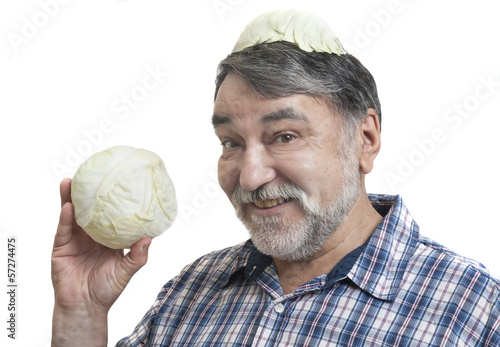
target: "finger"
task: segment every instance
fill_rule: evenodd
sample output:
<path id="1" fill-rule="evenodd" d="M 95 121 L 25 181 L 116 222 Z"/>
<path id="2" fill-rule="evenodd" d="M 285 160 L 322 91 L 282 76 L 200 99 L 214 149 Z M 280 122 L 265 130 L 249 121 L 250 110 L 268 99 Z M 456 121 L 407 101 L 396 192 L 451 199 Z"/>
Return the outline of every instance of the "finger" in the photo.
<path id="1" fill-rule="evenodd" d="M 146 264 L 148 257 L 148 253 L 149 247 L 152 241 L 151 237 L 145 237 L 134 244 L 131 248 L 127 255 L 121 259 L 121 266 L 128 278 L 131 278 L 140 268 Z"/>
<path id="2" fill-rule="evenodd" d="M 69 178 L 66 178 L 61 181 L 60 186 L 61 208 L 65 203 L 71 202 L 71 181 L 73 181 Z"/>
<path id="3" fill-rule="evenodd" d="M 54 247 L 59 247 L 67 244 L 71 239 L 73 232 L 74 211 L 71 203 L 67 202 L 63 206 L 61 210 L 60 216 L 54 243 Z"/>

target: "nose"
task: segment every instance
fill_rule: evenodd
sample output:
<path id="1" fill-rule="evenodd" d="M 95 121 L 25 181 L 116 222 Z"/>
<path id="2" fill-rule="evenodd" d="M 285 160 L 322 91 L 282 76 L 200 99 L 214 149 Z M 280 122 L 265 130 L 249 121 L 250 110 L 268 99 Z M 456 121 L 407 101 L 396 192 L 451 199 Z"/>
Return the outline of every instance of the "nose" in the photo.
<path id="1" fill-rule="evenodd" d="M 276 176 L 276 172 L 272 165 L 273 161 L 267 152 L 265 146 L 261 145 L 252 147 L 248 146 L 245 151 L 241 159 L 239 181 L 241 187 L 248 191 L 252 191 L 263 185 L 272 181 Z"/>

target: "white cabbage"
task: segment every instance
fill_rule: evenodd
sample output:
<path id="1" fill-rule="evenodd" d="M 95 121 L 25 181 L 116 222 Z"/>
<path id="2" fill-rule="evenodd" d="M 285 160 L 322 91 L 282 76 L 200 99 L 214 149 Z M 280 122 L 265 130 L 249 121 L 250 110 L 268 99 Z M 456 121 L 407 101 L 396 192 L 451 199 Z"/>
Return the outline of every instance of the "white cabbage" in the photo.
<path id="1" fill-rule="evenodd" d="M 333 53 L 337 55 L 341 55 L 346 53 L 341 44 L 337 35 L 333 32 L 325 21 L 319 17 L 306 11 L 291 9 L 280 9 L 267 12 L 259 16 L 247 25 L 241 34 L 232 52 L 237 52 L 254 45 L 262 43 L 268 43 L 280 41 L 284 41 L 297 44 L 303 50 L 309 52 L 320 52 Z"/>
<path id="2" fill-rule="evenodd" d="M 73 178 L 71 186 L 71 195 L 75 213 L 76 222 L 96 241 L 108 247 L 115 249 L 129 248 L 137 241 L 145 236 L 154 237 L 158 236 L 171 226 L 177 216 L 177 205 L 173 183 L 168 175 L 162 159 L 154 153 L 146 150 L 123 146 L 115 146 L 107 149 L 92 156 L 79 167 Z"/>

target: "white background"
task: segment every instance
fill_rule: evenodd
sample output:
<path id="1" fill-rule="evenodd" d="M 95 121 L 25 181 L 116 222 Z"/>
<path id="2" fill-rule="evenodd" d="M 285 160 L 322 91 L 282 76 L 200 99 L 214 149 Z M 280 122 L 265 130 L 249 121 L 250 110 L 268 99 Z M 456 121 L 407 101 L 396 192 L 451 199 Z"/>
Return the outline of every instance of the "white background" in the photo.
<path id="1" fill-rule="evenodd" d="M 153 150 L 163 158 L 176 187 L 180 213 L 175 225 L 152 243 L 149 263 L 135 277 L 110 312 L 110 345 L 131 331 L 151 304 L 163 284 L 189 262 L 210 251 L 246 240 L 247 233 L 236 219 L 232 208 L 214 180 L 220 147 L 210 125 L 216 65 L 229 53 L 245 24 L 262 12 L 281 7 L 294 7 L 318 13 L 328 22 L 348 49 L 356 55 L 373 74 L 378 84 L 383 113 L 382 132 L 383 147 L 367 183 L 369 192 L 401 194 L 424 234 L 469 257 L 475 258 L 487 266 L 496 276 L 500 275 L 498 212 L 498 138 L 500 99 L 500 60 L 498 7 L 496 1 L 442 1 L 418 0 L 336 1 L 220 0 L 168 1 L 146 0 L 70 1 L 43 0 L 39 1 L 3 1 L 0 5 L 1 38 L 0 43 L 0 168 L 0 323 L 0 346 L 49 346 L 53 295 L 50 279 L 50 253 L 59 211 L 58 181 L 64 176 L 72 177 L 77 165 L 92 153 L 114 145 L 124 144 Z M 7 339 L 7 273 L 6 238 L 17 237 L 17 340 Z M 141 85 L 151 69 L 161 71 L 160 83 L 143 95 Z M 141 101 L 126 109 L 120 99 L 129 94 Z M 467 118 L 451 113 L 457 104 L 467 112 Z M 104 118 L 108 125 L 107 132 L 99 137 L 97 131 Z M 84 132 L 94 134 L 92 143 L 85 137 Z M 481 84 L 490 79 L 490 90 Z M 431 136 L 440 132 L 436 142 Z"/>

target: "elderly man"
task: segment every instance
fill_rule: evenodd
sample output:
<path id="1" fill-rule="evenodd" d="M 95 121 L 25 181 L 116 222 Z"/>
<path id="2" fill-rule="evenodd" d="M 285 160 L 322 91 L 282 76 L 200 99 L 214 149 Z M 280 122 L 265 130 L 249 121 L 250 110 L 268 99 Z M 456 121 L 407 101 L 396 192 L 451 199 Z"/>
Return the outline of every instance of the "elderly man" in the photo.
<path id="1" fill-rule="evenodd" d="M 380 146 L 381 112 L 374 79 L 357 59 L 345 52 L 336 38 L 320 19 L 298 11 L 278 11 L 260 16 L 246 28 L 232 53 L 219 65 L 212 122 L 223 149 L 219 162 L 219 182 L 252 237 L 245 243 L 206 255 L 191 264 L 165 285 L 153 305 L 131 335 L 118 342 L 118 346 L 442 346 L 500 346 L 500 283 L 476 262 L 464 258 L 423 236 L 399 196 L 367 195 L 364 178 L 371 170 Z M 57 346 L 105 346 L 107 342 L 107 312 L 135 272 L 146 263 L 149 238 L 139 240 L 125 257 L 94 242 L 74 223 L 68 179 L 61 184 L 62 210 L 53 253 L 53 279 L 56 299 L 53 323 L 53 344 Z"/>

